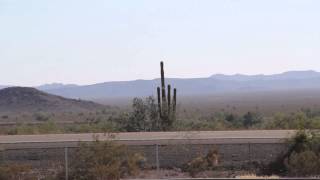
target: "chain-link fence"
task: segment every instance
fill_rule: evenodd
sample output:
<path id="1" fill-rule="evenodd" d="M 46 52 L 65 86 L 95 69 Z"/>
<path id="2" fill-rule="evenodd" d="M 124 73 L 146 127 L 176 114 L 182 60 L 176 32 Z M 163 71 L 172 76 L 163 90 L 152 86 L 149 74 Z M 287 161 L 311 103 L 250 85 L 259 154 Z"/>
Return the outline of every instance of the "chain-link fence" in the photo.
<path id="1" fill-rule="evenodd" d="M 166 168 L 180 167 L 198 157 L 205 156 L 210 150 L 215 149 L 218 151 L 219 159 L 219 165 L 232 169 L 247 168 L 253 168 L 249 165 L 255 162 L 264 163 L 270 162 L 286 149 L 286 145 L 279 143 L 265 143 L 261 144 L 245 143 L 240 144 L 169 144 L 165 145 L 161 144 L 145 145 L 132 145 L 128 146 L 129 150 L 135 152 L 139 153 L 145 157 L 147 167 L 155 169 Z M 3 165 L 24 165 L 29 166 L 39 179 L 46 177 L 54 176 L 58 175 L 64 179 L 68 179 L 69 170 L 72 166 L 72 162 L 76 160 L 75 153 L 77 147 L 71 146 L 73 147 L 64 146 L 66 147 L 50 147 L 34 148 L 30 147 L 26 148 L 19 147 L 19 148 L 1 149 L 0 162 Z"/>

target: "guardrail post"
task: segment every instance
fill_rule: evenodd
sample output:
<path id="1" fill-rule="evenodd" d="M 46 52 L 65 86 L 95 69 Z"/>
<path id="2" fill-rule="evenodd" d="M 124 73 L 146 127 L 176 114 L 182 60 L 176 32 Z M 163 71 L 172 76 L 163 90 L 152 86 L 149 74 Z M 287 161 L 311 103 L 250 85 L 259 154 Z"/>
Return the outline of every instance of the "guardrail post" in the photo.
<path id="1" fill-rule="evenodd" d="M 69 174 L 68 170 L 69 172 L 68 167 L 68 147 L 65 147 L 65 154 L 64 152 L 65 156 L 65 180 L 68 180 L 68 175 L 69 177 L 68 172 Z"/>

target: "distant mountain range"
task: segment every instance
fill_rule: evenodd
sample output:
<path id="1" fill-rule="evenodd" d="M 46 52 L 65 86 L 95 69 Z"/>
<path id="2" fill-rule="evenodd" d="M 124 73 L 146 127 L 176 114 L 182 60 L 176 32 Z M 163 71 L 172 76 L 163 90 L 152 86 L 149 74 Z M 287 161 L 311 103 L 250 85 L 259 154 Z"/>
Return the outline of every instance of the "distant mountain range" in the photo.
<path id="1" fill-rule="evenodd" d="M 216 74 L 211 76 L 211 78 L 219 80 L 223 80 L 242 81 L 263 80 L 283 80 L 298 79 L 302 79 L 319 78 L 320 76 L 320 72 L 310 70 L 308 71 L 290 71 L 279 74 L 269 75 L 262 75 L 264 74 L 256 75 L 244 75 L 240 74 L 230 75 Z"/>
<path id="2" fill-rule="evenodd" d="M 58 89 L 67 88 L 77 87 L 79 85 L 71 84 L 67 84 L 57 83 L 53 83 L 51 84 L 46 84 L 36 87 L 38 89 L 43 91 L 50 90 Z"/>
<path id="3" fill-rule="evenodd" d="M 185 79 L 171 78 L 167 78 L 165 82 L 171 84 L 178 89 L 178 95 L 182 96 L 197 95 L 208 95 L 217 93 L 232 92 L 243 92 L 266 91 L 289 90 L 314 89 L 320 89 L 320 72 L 312 71 L 290 71 L 285 73 L 270 75 L 244 75 L 240 74 L 230 75 L 216 74 L 206 78 L 191 78 Z M 70 98 L 91 99 L 127 97 L 139 97 L 151 95 L 155 95 L 156 91 L 156 87 L 160 85 L 160 79 L 155 79 L 153 80 L 138 80 L 130 81 L 108 82 L 82 86 L 75 85 L 53 84 L 49 84 L 37 87 L 35 87 L 48 93 Z"/>

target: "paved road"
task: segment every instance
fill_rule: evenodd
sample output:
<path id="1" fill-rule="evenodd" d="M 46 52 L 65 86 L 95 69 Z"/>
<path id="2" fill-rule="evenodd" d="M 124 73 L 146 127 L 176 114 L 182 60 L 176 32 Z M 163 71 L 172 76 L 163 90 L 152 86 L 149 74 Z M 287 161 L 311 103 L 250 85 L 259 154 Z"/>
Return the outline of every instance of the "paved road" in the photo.
<path id="1" fill-rule="evenodd" d="M 146 132 L 124 133 L 105 134 L 101 133 L 95 134 L 90 133 L 84 134 L 59 134 L 37 135 L 10 135 L 0 136 L 0 148 L 8 148 L 43 147 L 54 147 L 77 146 L 78 142 L 87 142 L 94 141 L 96 136 L 101 140 L 114 140 L 121 143 L 129 145 L 138 145 L 171 144 L 222 144 L 245 143 L 281 143 L 286 139 L 295 134 L 295 131 L 291 130 L 257 130 L 253 131 L 199 131 L 177 132 Z"/>

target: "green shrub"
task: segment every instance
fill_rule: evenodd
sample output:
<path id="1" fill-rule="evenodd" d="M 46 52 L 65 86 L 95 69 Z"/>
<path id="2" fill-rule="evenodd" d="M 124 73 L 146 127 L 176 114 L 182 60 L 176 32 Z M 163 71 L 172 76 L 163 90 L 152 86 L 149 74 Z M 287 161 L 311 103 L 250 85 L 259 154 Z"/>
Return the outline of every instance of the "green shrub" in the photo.
<path id="1" fill-rule="evenodd" d="M 293 152 L 287 160 L 286 158 L 285 165 L 286 167 L 290 176 L 304 176 L 304 177 L 308 176 L 319 175 L 320 171 L 320 157 L 314 152 L 309 150 L 299 153 Z"/>
<path id="2" fill-rule="evenodd" d="M 14 131 L 11 132 L 16 132 L 16 134 L 39 134 L 38 128 L 35 126 L 28 125 L 24 124 L 19 124 L 21 125 L 18 125 Z"/>
<path id="3" fill-rule="evenodd" d="M 288 142 L 289 146 L 288 151 L 280 156 L 273 162 L 263 169 L 263 173 L 268 175 L 272 174 L 276 174 L 290 176 L 309 176 L 320 175 L 320 134 L 315 132 L 301 130 Z"/>
<path id="4" fill-rule="evenodd" d="M 48 121 L 50 118 L 47 114 L 42 112 L 39 112 L 34 114 L 34 118 L 38 121 Z"/>
<path id="5" fill-rule="evenodd" d="M 57 133 L 61 132 L 60 131 L 56 124 L 55 122 L 54 124 L 54 122 L 50 120 L 51 121 L 48 121 L 39 125 L 38 128 L 38 132 L 42 134 Z"/>

